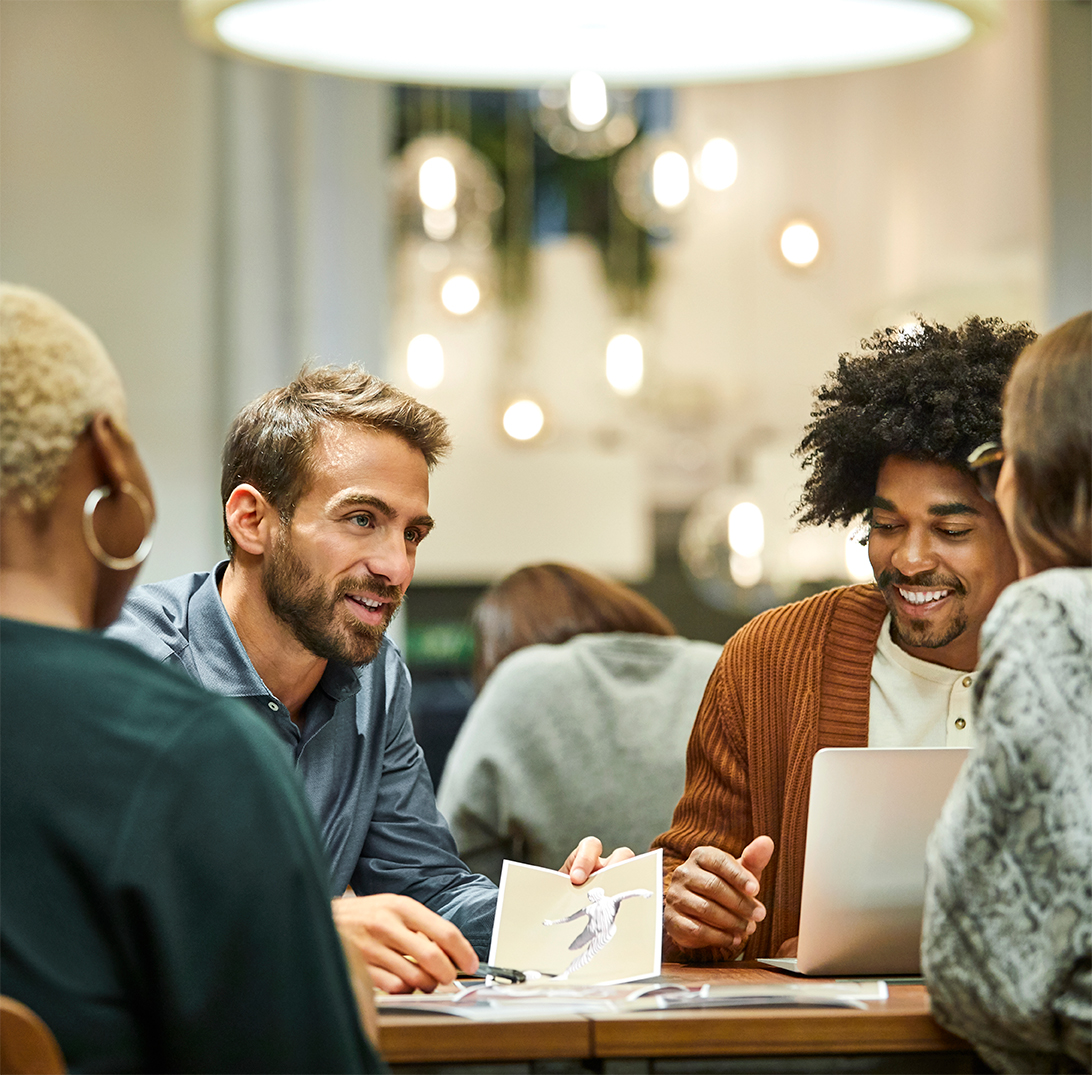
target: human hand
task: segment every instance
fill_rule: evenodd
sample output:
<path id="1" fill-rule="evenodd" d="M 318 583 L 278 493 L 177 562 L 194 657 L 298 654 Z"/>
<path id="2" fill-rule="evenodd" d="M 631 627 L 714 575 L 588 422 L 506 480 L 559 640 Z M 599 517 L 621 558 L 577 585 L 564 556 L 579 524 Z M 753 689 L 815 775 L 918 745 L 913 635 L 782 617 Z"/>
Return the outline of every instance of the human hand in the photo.
<path id="1" fill-rule="evenodd" d="M 776 958 L 793 958 L 797 957 L 798 951 L 798 936 L 795 936 L 783 942 L 779 947 L 776 953 Z"/>
<path id="2" fill-rule="evenodd" d="M 671 941 L 680 948 L 691 949 L 713 946 L 731 949 L 739 949 L 766 915 L 766 908 L 757 899 L 762 874 L 772 855 L 775 845 L 769 836 L 758 836 L 746 847 L 738 859 L 724 851 L 710 846 L 699 847 L 675 870 L 665 898 L 664 927 Z"/>
<path id="3" fill-rule="evenodd" d="M 581 885 L 595 872 L 607 866 L 635 857 L 634 851 L 627 847 L 616 848 L 606 859 L 602 858 L 603 844 L 597 837 L 585 837 L 569 855 L 558 872 L 567 873 L 574 885 Z"/>
<path id="4" fill-rule="evenodd" d="M 338 898 L 332 901 L 333 916 L 338 930 L 361 951 L 375 985 L 389 993 L 407 993 L 418 989 L 430 993 L 437 985 L 452 983 L 459 971 L 471 974 L 478 970 L 478 956 L 458 928 L 412 898 L 394 894 L 380 894 L 367 896 Z"/>

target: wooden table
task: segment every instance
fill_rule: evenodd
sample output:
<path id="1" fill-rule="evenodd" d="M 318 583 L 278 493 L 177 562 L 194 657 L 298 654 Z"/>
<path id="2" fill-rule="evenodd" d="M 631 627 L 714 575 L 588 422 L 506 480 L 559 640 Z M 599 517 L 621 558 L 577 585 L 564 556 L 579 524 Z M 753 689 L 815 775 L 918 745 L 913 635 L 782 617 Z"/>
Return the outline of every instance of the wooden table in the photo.
<path id="1" fill-rule="evenodd" d="M 932 1018 L 924 985 L 891 983 L 887 1002 L 869 1002 L 869 1009 L 721 1009 L 581 1016 L 485 1024 L 445 1016 L 387 1015 L 380 1018 L 382 1052 L 395 1070 L 427 1071 L 429 1065 L 467 1065 L 466 1070 L 489 1070 L 488 1065 L 522 1063 L 521 1069 L 505 1065 L 505 1072 L 548 1067 L 550 1071 L 630 1072 L 687 1071 L 686 1060 L 701 1058 L 701 1071 L 819 1071 L 962 1072 L 985 1071 L 966 1043 L 941 1029 Z M 783 983 L 786 977 L 752 962 L 713 966 L 664 965 L 663 978 L 674 983 Z M 782 1058 L 777 1067 L 763 1066 L 756 1058 Z M 854 1065 L 845 1067 L 845 1057 L 855 1057 Z"/>

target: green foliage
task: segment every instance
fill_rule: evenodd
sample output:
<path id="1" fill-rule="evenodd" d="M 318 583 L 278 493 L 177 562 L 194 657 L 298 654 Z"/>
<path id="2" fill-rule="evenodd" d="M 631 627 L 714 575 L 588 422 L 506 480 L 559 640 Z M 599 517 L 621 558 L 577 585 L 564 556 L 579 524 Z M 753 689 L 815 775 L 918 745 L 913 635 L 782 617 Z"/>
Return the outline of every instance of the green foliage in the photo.
<path id="1" fill-rule="evenodd" d="M 536 106 L 533 95 L 523 92 L 475 91 L 402 86 L 397 95 L 396 152 L 422 133 L 447 132 L 461 136 L 490 162 L 506 197 L 494 226 L 493 243 L 500 262 L 500 291 L 507 306 L 519 307 L 531 293 L 531 250 L 536 238 L 543 238 L 543 221 L 535 217 L 546 195 L 564 202 L 565 233 L 588 235 L 600 252 L 605 280 L 622 314 L 640 313 L 655 277 L 656 261 L 652 236 L 623 213 L 613 181 L 621 151 L 607 157 L 585 160 L 557 154 L 534 131 L 531 109 Z"/>

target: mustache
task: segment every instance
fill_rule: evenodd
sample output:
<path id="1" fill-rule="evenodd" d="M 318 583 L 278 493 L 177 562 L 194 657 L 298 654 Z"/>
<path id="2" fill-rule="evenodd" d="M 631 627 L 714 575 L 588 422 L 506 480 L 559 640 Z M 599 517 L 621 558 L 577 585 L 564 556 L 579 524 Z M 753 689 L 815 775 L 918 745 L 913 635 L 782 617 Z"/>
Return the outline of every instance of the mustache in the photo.
<path id="1" fill-rule="evenodd" d="M 372 578 L 363 577 L 361 578 L 348 578 L 341 581 L 336 588 L 335 597 L 339 599 L 351 593 L 356 594 L 364 593 L 376 598 L 390 601 L 396 605 L 403 601 L 403 592 L 399 587 L 382 583 Z"/>
<path id="2" fill-rule="evenodd" d="M 966 595 L 966 587 L 957 579 L 944 577 L 940 574 L 935 572 L 928 572 L 915 576 L 906 576 L 896 570 L 888 568 L 882 571 L 876 578 L 877 586 L 882 590 L 889 589 L 892 585 L 915 586 L 933 589 L 949 589 L 961 596 Z"/>

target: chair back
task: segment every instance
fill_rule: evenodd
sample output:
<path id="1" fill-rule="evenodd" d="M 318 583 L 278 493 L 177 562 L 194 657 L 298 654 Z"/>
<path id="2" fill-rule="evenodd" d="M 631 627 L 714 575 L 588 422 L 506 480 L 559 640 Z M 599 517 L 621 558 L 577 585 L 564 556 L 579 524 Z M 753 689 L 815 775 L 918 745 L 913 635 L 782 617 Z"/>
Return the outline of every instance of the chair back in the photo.
<path id="1" fill-rule="evenodd" d="M 0 996 L 0 1075 L 65 1075 L 67 1068 L 56 1038 L 40 1017 L 24 1004 L 7 996 Z"/>

